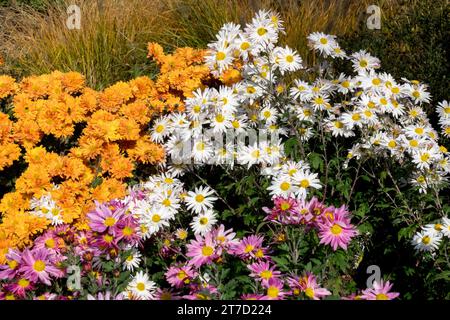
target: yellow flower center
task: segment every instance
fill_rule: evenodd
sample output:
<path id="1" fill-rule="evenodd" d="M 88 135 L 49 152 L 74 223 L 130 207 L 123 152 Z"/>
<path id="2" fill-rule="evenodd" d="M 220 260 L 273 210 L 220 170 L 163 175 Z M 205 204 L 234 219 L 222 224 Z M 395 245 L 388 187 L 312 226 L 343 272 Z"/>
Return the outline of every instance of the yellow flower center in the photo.
<path id="1" fill-rule="evenodd" d="M 171 203 L 170 199 L 167 198 L 163 200 L 162 203 L 164 206 L 168 207 L 172 204 Z"/>
<path id="2" fill-rule="evenodd" d="M 156 223 L 157 223 L 161 220 L 161 216 L 157 214 L 154 214 L 152 217 L 152 221 Z"/>
<path id="3" fill-rule="evenodd" d="M 425 154 L 422 154 L 420 158 L 422 162 L 427 162 L 429 160 L 430 156 L 428 153 L 423 153 Z"/>
<path id="4" fill-rule="evenodd" d="M 253 158 L 259 158 L 260 156 L 260 151 L 258 150 L 254 150 L 251 154 Z"/>
<path id="5" fill-rule="evenodd" d="M 193 108 L 194 113 L 200 113 L 201 109 L 202 108 L 198 105 L 195 105 Z"/>
<path id="6" fill-rule="evenodd" d="M 336 224 L 334 224 L 331 228 L 331 230 L 330 228 L 332 234 L 334 235 L 338 235 L 342 233 L 342 227 Z"/>
<path id="7" fill-rule="evenodd" d="M 283 191 L 285 191 L 289 190 L 290 186 L 291 186 L 290 183 L 286 182 L 282 182 L 280 185 L 280 189 Z"/>
<path id="8" fill-rule="evenodd" d="M 108 227 L 111 227 L 115 225 L 116 221 L 116 219 L 112 217 L 107 217 L 104 222 L 104 225 Z"/>
<path id="9" fill-rule="evenodd" d="M 249 252 L 253 251 L 254 247 L 253 245 L 249 244 L 247 244 L 244 250 L 245 253 L 249 253 Z"/>
<path id="10" fill-rule="evenodd" d="M 113 240 L 113 236 L 112 236 L 108 234 L 105 234 L 103 238 L 106 243 L 111 243 Z"/>
<path id="11" fill-rule="evenodd" d="M 417 140 L 411 140 L 409 144 L 410 144 L 410 146 L 414 147 L 418 147 L 419 143 Z"/>
<path id="12" fill-rule="evenodd" d="M 18 265 L 17 261 L 13 260 L 7 262 L 10 269 L 13 270 L 18 266 Z"/>
<path id="13" fill-rule="evenodd" d="M 361 59 L 359 63 L 360 67 L 364 68 L 367 67 L 368 63 L 365 59 Z"/>
<path id="14" fill-rule="evenodd" d="M 54 248 L 55 246 L 55 242 L 53 238 L 50 238 L 45 241 L 45 246 L 48 248 Z"/>
<path id="15" fill-rule="evenodd" d="M 281 209 L 281 210 L 285 211 L 289 209 L 290 209 L 291 205 L 290 206 L 289 202 L 283 202 L 280 207 Z"/>
<path id="16" fill-rule="evenodd" d="M 390 140 L 388 144 L 388 145 L 390 148 L 394 148 L 398 145 L 397 144 L 394 140 Z"/>
<path id="17" fill-rule="evenodd" d="M 218 123 L 222 123 L 225 119 L 225 117 L 221 114 L 217 114 L 215 118 Z"/>
<path id="18" fill-rule="evenodd" d="M 146 290 L 145 289 L 145 284 L 141 282 L 138 282 L 136 286 L 137 290 L 142 291 Z"/>
<path id="19" fill-rule="evenodd" d="M 21 278 L 18 282 L 17 284 L 21 287 L 24 288 L 28 287 L 30 283 L 27 279 L 23 278 Z"/>
<path id="20" fill-rule="evenodd" d="M 388 296 L 382 293 L 380 293 L 376 295 L 376 300 L 389 300 Z"/>
<path id="21" fill-rule="evenodd" d="M 186 272 L 182 270 L 180 270 L 177 275 L 177 278 L 180 280 L 184 280 L 187 276 Z"/>
<path id="22" fill-rule="evenodd" d="M 342 86 L 345 88 L 349 88 L 350 84 L 351 83 L 347 80 L 346 80 L 342 82 Z"/>
<path id="23" fill-rule="evenodd" d="M 250 86 L 246 88 L 246 90 L 248 94 L 252 94 L 256 92 L 256 89 L 254 87 Z"/>
<path id="24" fill-rule="evenodd" d="M 268 279 L 272 278 L 272 271 L 268 270 L 265 270 L 260 273 L 260 277 L 266 280 L 270 280 Z"/>
<path id="25" fill-rule="evenodd" d="M 272 298 L 277 298 L 279 293 L 279 289 L 277 287 L 273 286 L 269 286 L 269 288 L 267 290 L 267 296 L 271 297 Z"/>
<path id="26" fill-rule="evenodd" d="M 208 219 L 205 217 L 201 217 L 199 221 L 201 225 L 206 225 L 208 223 Z"/>
<path id="27" fill-rule="evenodd" d="M 201 142 L 197 144 L 196 149 L 199 151 L 204 151 L 205 149 L 205 144 L 202 142 Z"/>
<path id="28" fill-rule="evenodd" d="M 416 90 L 412 93 L 412 94 L 415 99 L 416 97 L 416 99 L 420 97 L 420 92 Z"/>
<path id="29" fill-rule="evenodd" d="M 288 63 L 292 63 L 294 61 L 294 57 L 292 55 L 288 55 L 286 56 L 286 60 Z"/>
<path id="30" fill-rule="evenodd" d="M 351 118 L 352 118 L 353 121 L 357 121 L 361 119 L 359 118 L 361 118 L 359 113 L 354 113 Z"/>
<path id="31" fill-rule="evenodd" d="M 318 97 L 314 99 L 314 102 L 319 105 L 324 103 L 324 99 L 322 97 Z"/>
<path id="32" fill-rule="evenodd" d="M 422 239 L 422 243 L 425 243 L 423 244 L 427 245 L 431 242 L 431 238 L 428 236 L 424 236 Z"/>
<path id="33" fill-rule="evenodd" d="M 306 287 L 305 294 L 306 296 L 312 299 L 314 298 L 314 289 L 310 287 L 308 287 L 307 289 Z"/>
<path id="34" fill-rule="evenodd" d="M 248 42 L 242 42 L 240 46 L 241 50 L 245 50 L 244 51 L 250 48 L 250 43 Z"/>
<path id="35" fill-rule="evenodd" d="M 328 39 L 323 37 L 321 38 L 319 39 L 321 40 L 319 40 L 321 44 L 326 45 L 328 43 Z"/>
<path id="36" fill-rule="evenodd" d="M 307 188 L 311 185 L 310 184 L 309 180 L 305 179 L 304 179 L 300 181 L 300 186 L 303 188 Z"/>
<path id="37" fill-rule="evenodd" d="M 266 28 L 262 27 L 261 27 L 257 29 L 257 33 L 259 36 L 263 36 L 264 35 L 268 32 Z"/>
<path id="38" fill-rule="evenodd" d="M 155 131 L 158 133 L 162 133 L 164 130 L 164 126 L 160 124 L 156 126 Z"/>
<path id="39" fill-rule="evenodd" d="M 381 80 L 379 78 L 375 78 L 372 80 L 372 84 L 376 86 L 380 85 L 381 84 Z"/>
<path id="40" fill-rule="evenodd" d="M 224 52 L 220 51 L 216 53 L 216 60 L 218 61 L 222 61 L 226 58 L 226 54 Z"/>
<path id="41" fill-rule="evenodd" d="M 202 194 L 199 194 L 195 196 L 195 201 L 199 203 L 202 203 L 203 202 L 205 198 Z"/>
<path id="42" fill-rule="evenodd" d="M 258 258 L 262 258 L 264 255 L 264 251 L 263 253 L 262 249 L 258 249 L 256 253 L 255 254 L 256 257 Z"/>
<path id="43" fill-rule="evenodd" d="M 203 246 L 202 250 L 202 254 L 203 256 L 207 256 L 208 257 L 212 255 L 214 251 L 213 247 L 209 246 L 205 245 L 207 246 Z"/>
<path id="44" fill-rule="evenodd" d="M 40 260 L 36 260 L 34 264 L 33 265 L 33 269 L 38 272 L 41 272 L 45 270 L 46 266 L 44 261 Z"/>
<path id="45" fill-rule="evenodd" d="M 131 227 L 127 226 L 125 227 L 124 227 L 122 231 L 123 235 L 128 236 L 132 235 L 134 232 L 134 231 Z"/>

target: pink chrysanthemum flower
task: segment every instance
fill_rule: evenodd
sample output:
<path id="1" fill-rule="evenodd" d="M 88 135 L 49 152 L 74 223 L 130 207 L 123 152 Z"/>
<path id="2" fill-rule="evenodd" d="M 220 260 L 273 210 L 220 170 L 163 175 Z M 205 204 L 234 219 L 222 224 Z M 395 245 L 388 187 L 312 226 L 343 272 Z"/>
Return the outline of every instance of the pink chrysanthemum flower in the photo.
<path id="1" fill-rule="evenodd" d="M 318 223 L 320 243 L 325 244 L 330 244 L 335 252 L 337 250 L 338 246 L 347 251 L 347 247 L 352 238 L 358 234 L 358 232 L 354 226 L 350 224 L 350 220 L 346 212 L 339 209 L 334 211 L 334 217 L 329 219 L 327 218 L 322 219 L 322 222 Z"/>
<path id="2" fill-rule="evenodd" d="M 58 298 L 58 296 L 56 294 L 47 292 L 45 293 L 44 293 L 39 296 L 34 297 L 33 300 L 57 300 Z"/>
<path id="3" fill-rule="evenodd" d="M 198 274 L 196 271 L 191 268 L 191 266 L 187 265 L 186 266 L 174 267 L 176 266 L 171 266 L 165 274 L 167 280 L 171 286 L 178 288 L 182 287 L 191 282 L 193 278 L 195 278 Z"/>
<path id="4" fill-rule="evenodd" d="M 331 295 L 331 292 L 324 288 L 319 287 L 316 277 L 311 273 L 307 272 L 304 276 L 298 279 L 299 286 L 301 291 L 309 298 L 311 299 L 318 300 L 323 297 L 326 296 Z"/>
<path id="5" fill-rule="evenodd" d="M 23 298 L 25 298 L 26 292 L 34 289 L 34 287 L 33 283 L 24 277 L 21 277 L 13 283 L 6 286 L 6 290 L 12 293 L 16 296 Z"/>
<path id="6" fill-rule="evenodd" d="M 291 196 L 287 198 L 280 196 L 273 198 L 274 203 L 274 207 L 272 209 L 266 208 L 262 209 L 268 214 L 265 220 L 272 221 L 278 221 L 282 223 L 286 223 L 291 217 L 298 214 L 298 209 L 299 205 L 297 200 Z"/>
<path id="7" fill-rule="evenodd" d="M 241 297 L 242 300 L 266 300 L 265 295 L 259 294 L 243 294 Z"/>
<path id="8" fill-rule="evenodd" d="M 354 293 L 352 293 L 352 294 L 346 297 L 342 297 L 341 299 L 344 300 L 363 300 L 360 294 Z"/>
<path id="9" fill-rule="evenodd" d="M 55 232 L 49 230 L 42 235 L 35 239 L 34 244 L 34 248 L 37 249 L 46 249 L 50 251 L 50 252 L 54 254 L 58 254 L 60 253 L 60 249 L 64 247 L 64 243 L 63 239 L 57 236 Z"/>
<path id="10" fill-rule="evenodd" d="M 155 296 L 155 300 L 178 300 L 182 299 L 178 292 L 175 292 L 171 289 L 165 289 L 157 288 L 157 290 Z"/>
<path id="11" fill-rule="evenodd" d="M 245 259 L 251 258 L 255 258 L 262 259 L 265 255 L 265 251 L 263 247 L 262 249 L 263 238 L 262 236 L 252 235 L 241 239 L 240 242 L 230 248 L 229 252 L 238 256 Z"/>
<path id="12" fill-rule="evenodd" d="M 218 246 L 226 250 L 227 249 L 231 246 L 237 244 L 239 240 L 235 239 L 236 233 L 231 229 L 225 230 L 225 227 L 222 223 L 220 226 L 210 232 L 212 237 L 215 241 L 217 245 Z"/>
<path id="13" fill-rule="evenodd" d="M 217 296 L 218 291 L 217 288 L 209 284 L 196 284 L 192 283 L 190 287 L 190 293 L 187 295 L 182 296 L 182 299 L 195 300 L 209 300 L 214 297 Z"/>
<path id="14" fill-rule="evenodd" d="M 117 241 L 123 241 L 132 246 L 138 245 L 141 239 L 139 232 L 139 224 L 135 217 L 131 215 L 126 215 L 122 220 L 118 222 L 115 234 L 117 235 Z"/>
<path id="15" fill-rule="evenodd" d="M 362 299 L 369 300 L 391 300 L 397 298 L 400 294 L 396 292 L 389 292 L 391 289 L 393 285 L 388 281 L 384 282 L 381 279 L 379 284 L 376 280 L 373 284 L 373 288 L 369 288 L 363 291 L 361 297 Z"/>
<path id="16" fill-rule="evenodd" d="M 0 265 L 0 279 L 13 279 L 16 275 L 18 270 L 19 270 L 21 259 L 21 253 L 13 249 L 9 249 L 9 251 L 6 255 L 6 264 L 2 265 Z"/>
<path id="17" fill-rule="evenodd" d="M 205 264 L 210 264 L 215 259 L 219 257 L 222 249 L 216 247 L 215 242 L 213 241 L 211 233 L 207 233 L 203 239 L 200 235 L 196 235 L 196 240 L 192 240 L 189 244 L 186 245 L 187 249 L 186 255 L 191 258 L 189 264 L 199 267 Z"/>
<path id="18" fill-rule="evenodd" d="M 51 285 L 50 277 L 58 278 L 63 276 L 64 272 L 56 267 L 54 264 L 53 258 L 48 250 L 44 249 L 35 249 L 31 251 L 27 249 L 25 249 L 22 254 L 21 266 L 18 271 L 23 272 L 24 277 L 33 282 L 40 281 L 47 285 Z"/>
<path id="19" fill-rule="evenodd" d="M 87 299 L 88 300 L 124 300 L 123 294 L 122 293 L 116 294 L 118 295 L 113 295 L 110 291 L 106 291 L 105 293 L 100 292 L 95 296 L 88 294 Z"/>
<path id="20" fill-rule="evenodd" d="M 252 272 L 250 276 L 259 280 L 263 283 L 267 283 L 270 279 L 279 277 L 281 273 L 280 271 L 275 271 L 275 266 L 271 266 L 269 262 L 256 262 L 247 266 L 250 271 Z"/>
<path id="21" fill-rule="evenodd" d="M 283 290 L 284 283 L 279 279 L 277 278 L 273 278 L 271 279 L 265 283 L 263 283 L 263 285 L 266 289 L 266 293 L 265 298 L 269 299 L 270 300 L 282 300 L 288 293 L 284 291 Z"/>
<path id="22" fill-rule="evenodd" d="M 95 209 L 87 214 L 88 219 L 90 220 L 89 225 L 92 230 L 98 232 L 102 233 L 108 230 L 115 232 L 116 228 L 116 225 L 120 220 L 123 216 L 125 211 L 123 207 L 118 207 L 111 205 L 107 203 L 103 204 L 96 202 L 96 206 Z"/>
<path id="23" fill-rule="evenodd" d="M 309 209 L 313 216 L 317 218 L 318 217 L 322 214 L 324 209 L 326 208 L 325 204 L 320 201 L 319 201 L 317 197 L 313 197 L 310 201 L 308 205 Z"/>
<path id="24" fill-rule="evenodd" d="M 102 251 L 110 249 L 118 249 L 118 238 L 111 234 L 107 233 L 101 235 L 99 235 L 91 240 L 90 243 L 93 247 L 96 247 Z"/>

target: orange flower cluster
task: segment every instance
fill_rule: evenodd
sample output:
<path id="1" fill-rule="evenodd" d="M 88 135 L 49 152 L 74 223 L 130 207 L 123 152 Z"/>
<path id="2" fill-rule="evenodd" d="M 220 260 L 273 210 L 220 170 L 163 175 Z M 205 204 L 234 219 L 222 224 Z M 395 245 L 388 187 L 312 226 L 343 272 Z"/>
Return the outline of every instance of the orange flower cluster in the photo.
<path id="1" fill-rule="evenodd" d="M 88 229 L 85 215 L 93 207 L 94 201 L 104 202 L 125 196 L 126 190 L 126 179 L 132 177 L 137 164 L 156 164 L 165 160 L 162 147 L 152 142 L 148 134 L 149 123 L 154 116 L 166 111 L 180 110 L 184 108 L 182 101 L 208 77 L 208 72 L 200 63 L 203 57 L 202 52 L 191 49 L 178 49 L 174 55 L 165 55 L 156 44 L 151 44 L 156 51 L 154 57 L 162 69 L 156 82 L 147 77 L 140 77 L 127 82 L 119 82 L 99 92 L 85 86 L 84 77 L 76 72 L 63 73 L 56 71 L 50 74 L 25 78 L 19 83 L 9 76 L 0 76 L 0 103 L 12 102 L 11 114 L 0 113 L 0 172 L 22 156 L 27 166 L 15 183 L 15 190 L 5 195 L 0 202 L 0 212 L 2 216 L 0 227 L 0 264 L 9 247 L 21 248 L 30 243 L 34 234 L 41 232 L 50 224 L 50 220 L 35 215 L 30 212 L 30 201 L 49 194 L 56 203 L 64 223 L 72 223 L 80 229 Z"/>
<path id="2" fill-rule="evenodd" d="M 155 82 L 155 86 L 159 94 L 158 99 L 153 102 L 153 107 L 160 107 L 164 106 L 173 112 L 173 110 L 184 111 L 184 104 L 180 98 L 182 96 L 187 97 L 191 97 L 194 90 L 202 86 L 205 81 L 210 80 L 210 72 L 208 67 L 203 63 L 206 50 L 195 50 L 191 48 L 177 48 L 174 53 L 169 55 L 165 54 L 162 47 L 156 43 L 149 43 L 148 48 L 148 57 L 153 59 L 159 66 L 161 74 Z"/>

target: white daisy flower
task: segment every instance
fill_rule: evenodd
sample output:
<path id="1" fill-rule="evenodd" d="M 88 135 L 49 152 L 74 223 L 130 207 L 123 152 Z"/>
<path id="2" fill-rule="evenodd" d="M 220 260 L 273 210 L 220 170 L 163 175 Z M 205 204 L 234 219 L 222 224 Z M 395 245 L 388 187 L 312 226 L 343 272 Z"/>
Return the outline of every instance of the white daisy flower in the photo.
<path id="1" fill-rule="evenodd" d="M 213 208 L 213 203 L 218 197 L 212 196 L 215 192 L 207 186 L 199 186 L 201 187 L 196 187 L 194 191 L 189 191 L 185 199 L 186 204 L 188 209 L 197 214 L 201 213 Z"/>
<path id="2" fill-rule="evenodd" d="M 166 117 L 161 117 L 155 121 L 151 132 L 151 137 L 153 141 L 158 142 L 162 142 L 165 137 L 169 135 L 168 118 Z"/>
<path id="3" fill-rule="evenodd" d="M 139 300 L 151 300 L 155 298 L 155 293 L 157 288 L 156 283 L 150 280 L 147 274 L 140 270 L 132 279 L 130 283 L 129 283 L 127 287 L 127 291 L 131 292 L 133 297 Z"/>
<path id="4" fill-rule="evenodd" d="M 294 80 L 294 84 L 290 89 L 290 94 L 293 99 L 295 99 L 299 98 L 300 101 L 308 101 L 312 98 L 312 94 L 310 86 L 307 82 L 300 80 L 296 79 L 298 80 Z"/>
<path id="5" fill-rule="evenodd" d="M 270 124 L 276 122 L 278 114 L 278 112 L 275 108 L 268 106 L 266 107 L 264 107 L 260 112 L 259 119 L 265 121 L 265 123 Z"/>
<path id="6" fill-rule="evenodd" d="M 428 252 L 432 252 L 438 249 L 443 236 L 436 232 L 428 232 L 422 231 L 416 233 L 413 238 L 412 243 L 414 246 L 416 250 L 421 251 Z"/>
<path id="7" fill-rule="evenodd" d="M 285 48 L 278 47 L 274 50 L 275 62 L 279 67 L 281 74 L 283 74 L 286 72 L 294 72 L 302 68 L 302 60 L 296 51 L 286 46 Z"/>
<path id="8" fill-rule="evenodd" d="M 264 159 L 263 158 L 263 154 L 256 143 L 251 146 L 238 146 L 237 157 L 238 163 L 242 165 L 246 165 L 249 169 L 252 165 L 262 163 Z"/>
<path id="9" fill-rule="evenodd" d="M 298 187 L 294 184 L 294 181 L 292 177 L 288 175 L 282 175 L 282 176 L 275 178 L 267 189 L 268 190 L 270 191 L 270 195 L 275 196 L 283 196 L 287 197 L 293 194 L 297 191 Z"/>
<path id="10" fill-rule="evenodd" d="M 207 210 L 193 218 L 193 220 L 190 224 L 191 227 L 194 232 L 195 235 L 200 234 L 198 235 L 203 235 L 211 231 L 212 227 L 216 224 L 217 220 L 216 214 L 211 210 Z"/>
<path id="11" fill-rule="evenodd" d="M 359 73 L 367 72 L 372 69 L 376 69 L 380 67 L 380 60 L 377 58 L 372 56 L 364 50 L 361 50 L 351 55 L 351 62 L 352 60 L 354 70 Z"/>
<path id="12" fill-rule="evenodd" d="M 123 262 L 123 269 L 126 270 L 130 271 L 134 271 L 135 268 L 138 268 L 141 261 L 141 258 L 142 256 L 139 251 L 135 250 L 134 250 L 130 252 L 130 253 L 125 259 Z"/>
<path id="13" fill-rule="evenodd" d="M 410 96 L 416 104 L 429 103 L 431 99 L 431 95 L 427 90 L 427 86 L 423 84 L 412 84 L 414 85 L 409 84 L 405 84 L 405 88 Z"/>
<path id="14" fill-rule="evenodd" d="M 308 170 L 302 170 L 296 173 L 295 173 L 293 178 L 295 183 L 298 188 L 296 192 L 299 197 L 303 199 L 306 198 L 307 193 L 310 188 L 320 189 L 323 187 L 322 186 L 319 179 L 317 178 L 318 174 L 316 173 L 312 173 Z"/>
<path id="15" fill-rule="evenodd" d="M 448 238 L 450 238 L 450 219 L 447 217 L 443 217 L 442 220 L 442 231 L 441 229 L 442 234 L 446 236 Z"/>
<path id="16" fill-rule="evenodd" d="M 165 207 L 153 205 L 146 203 L 136 211 L 140 214 L 140 223 L 145 226 L 145 231 L 142 236 L 144 240 L 155 233 L 159 231 L 163 228 L 169 226 L 169 219 L 172 215 Z"/>
<path id="17" fill-rule="evenodd" d="M 319 52 L 326 57 L 327 56 L 333 55 L 334 51 L 334 49 L 338 46 L 335 39 L 336 37 L 332 35 L 328 35 L 321 32 L 315 32 L 310 34 L 307 38 L 309 41 L 308 43 L 310 47 Z"/>

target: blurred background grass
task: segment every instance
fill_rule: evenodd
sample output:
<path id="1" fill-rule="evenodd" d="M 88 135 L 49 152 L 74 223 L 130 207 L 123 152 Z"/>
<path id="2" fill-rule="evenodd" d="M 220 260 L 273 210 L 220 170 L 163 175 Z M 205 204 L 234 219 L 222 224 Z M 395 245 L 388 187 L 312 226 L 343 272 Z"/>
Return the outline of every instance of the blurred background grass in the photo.
<path id="1" fill-rule="evenodd" d="M 248 0 L 50 0 L 0 0 L 0 54 L 6 59 L 2 71 L 20 77 L 30 74 L 46 73 L 56 69 L 65 71 L 74 70 L 85 74 L 90 85 L 99 89 L 119 80 L 126 80 L 142 74 L 153 75 L 156 69 L 147 59 L 147 42 L 152 41 L 160 42 L 168 51 L 180 46 L 205 47 L 224 22 L 246 23 L 259 8 L 271 8 L 280 12 L 285 23 L 287 34 L 284 40 L 289 45 L 297 49 L 307 63 L 314 62 L 314 55 L 306 48 L 306 36 L 314 30 L 339 35 L 339 40 L 345 49 L 356 50 L 366 48 L 381 59 L 383 68 L 398 77 L 402 76 L 430 83 L 435 101 L 445 98 L 448 91 L 448 20 L 449 7 L 446 0 Z M 82 8 L 81 30 L 69 30 L 64 24 L 68 16 L 66 9 L 68 5 L 75 3 Z M 366 26 L 367 15 L 366 8 L 371 4 L 379 5 L 382 10 L 382 30 L 369 30 Z"/>

